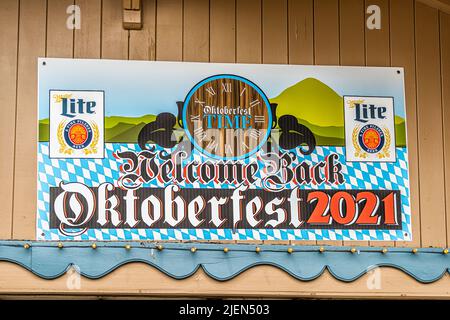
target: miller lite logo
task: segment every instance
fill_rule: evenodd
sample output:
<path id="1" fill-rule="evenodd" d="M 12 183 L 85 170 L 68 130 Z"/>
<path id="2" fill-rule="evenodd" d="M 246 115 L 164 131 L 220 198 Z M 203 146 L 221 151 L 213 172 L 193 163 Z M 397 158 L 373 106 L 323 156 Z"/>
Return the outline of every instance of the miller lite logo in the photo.
<path id="1" fill-rule="evenodd" d="M 104 91 L 72 91 L 50 90 L 50 158 L 104 158 Z"/>
<path id="2" fill-rule="evenodd" d="M 394 119 L 395 115 L 394 108 L 394 102 L 392 97 L 372 97 L 344 96 L 345 129 L 346 147 L 346 161 L 386 162 L 396 162 L 395 145 L 395 124 Z"/>

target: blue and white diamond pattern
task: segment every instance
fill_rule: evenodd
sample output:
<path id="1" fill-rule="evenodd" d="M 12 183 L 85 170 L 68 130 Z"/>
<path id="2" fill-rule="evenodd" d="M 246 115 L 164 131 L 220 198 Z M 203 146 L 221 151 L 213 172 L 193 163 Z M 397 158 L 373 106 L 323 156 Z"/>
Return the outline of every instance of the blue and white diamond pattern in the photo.
<path id="1" fill-rule="evenodd" d="M 345 147 L 317 147 L 314 153 L 301 158 L 314 163 L 324 160 L 325 156 L 332 152 L 338 154 L 343 167 L 342 171 L 346 180 L 345 184 L 338 186 L 329 184 L 308 186 L 300 186 L 305 189 L 366 189 L 381 190 L 398 189 L 401 193 L 402 215 L 402 230 L 368 230 L 282 229 L 239 229 L 235 230 L 223 229 L 88 229 L 85 233 L 75 236 L 66 236 L 57 229 L 49 229 L 49 193 L 50 187 L 58 186 L 61 181 L 67 182 L 74 181 L 83 183 L 89 186 L 97 186 L 101 183 L 106 182 L 116 183 L 120 175 L 119 167 L 121 163 L 112 155 L 118 151 L 141 151 L 137 144 L 113 143 L 105 143 L 105 159 L 50 159 L 48 143 L 40 142 L 38 153 L 38 195 L 37 240 L 44 240 L 368 240 L 372 241 L 381 240 L 411 240 L 411 217 L 409 197 L 409 186 L 406 148 L 397 148 L 397 162 L 345 162 Z M 182 183 L 182 187 L 204 188 L 225 187 L 212 182 L 206 185 L 201 185 L 197 182 L 192 184 Z M 144 186 L 165 186 L 155 179 Z M 260 183 L 252 186 L 254 188 L 261 188 Z M 287 186 L 291 188 L 297 186 L 291 183 Z M 193 155 L 201 160 L 199 155 Z M 263 172 L 260 177 L 265 177 Z M 298 160 L 292 164 L 298 164 Z"/>

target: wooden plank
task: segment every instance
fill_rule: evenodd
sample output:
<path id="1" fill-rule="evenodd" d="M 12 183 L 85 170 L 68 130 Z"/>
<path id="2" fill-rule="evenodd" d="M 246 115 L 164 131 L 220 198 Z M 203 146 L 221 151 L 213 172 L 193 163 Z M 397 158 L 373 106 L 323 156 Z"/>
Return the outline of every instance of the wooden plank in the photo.
<path id="1" fill-rule="evenodd" d="M 375 0 L 373 1 L 365 0 L 365 6 L 364 10 L 366 10 L 368 6 L 373 5 L 379 6 L 381 11 L 381 29 L 369 29 L 365 26 L 365 40 L 366 66 L 382 66 L 386 67 L 390 66 L 390 38 L 389 29 L 390 31 L 389 22 L 389 0 Z M 377 246 L 384 246 L 389 247 L 394 245 L 394 241 L 374 241 L 369 243 L 370 245 Z M 365 24 L 369 15 L 371 14 L 366 14 Z"/>
<path id="2" fill-rule="evenodd" d="M 129 30 L 141 30 L 142 28 L 142 11 L 140 10 L 123 10 L 122 15 L 122 25 L 124 29 Z"/>
<path id="3" fill-rule="evenodd" d="M 444 176 L 442 118 L 440 69 L 439 34 L 438 11 L 420 3 L 416 3 L 415 18 L 416 62 L 417 81 L 418 131 L 419 171 L 421 230 L 421 245 L 425 247 L 432 246 L 441 247 L 446 245 Z"/>
<path id="4" fill-rule="evenodd" d="M 0 75 L 0 104 L 2 107 L 2 115 L 0 118 L 0 148 L 3 154 L 0 166 L 0 180 L 2 184 L 0 188 L 0 197 L 2 200 L 2 209 L 0 212 L 0 239 L 10 239 L 12 235 L 13 193 L 14 163 L 15 127 L 16 99 L 17 59 L 18 26 L 19 12 L 19 0 L 0 1 L 0 48 Z"/>
<path id="5" fill-rule="evenodd" d="M 340 65 L 361 66 L 365 66 L 365 11 L 364 0 L 341 0 L 339 4 L 340 20 L 339 28 L 340 36 Z"/>
<path id="6" fill-rule="evenodd" d="M 123 296 L 144 297 L 247 297 L 260 298 L 264 297 L 283 298 L 305 297 L 314 298 L 395 298 L 399 299 L 416 298 L 449 298 L 450 275 L 445 274 L 442 279 L 430 284 L 422 284 L 403 272 L 393 268 L 381 268 L 380 289 L 373 289 L 368 286 L 373 275 L 367 274 L 349 284 L 335 279 L 326 271 L 317 279 L 313 281 L 299 281 L 280 269 L 270 266 L 256 266 L 229 281 L 217 281 L 208 277 L 201 268 L 192 276 L 183 280 L 173 279 L 156 269 L 141 263 L 131 263 L 121 267 L 102 278 L 94 280 L 83 277 L 80 280 L 80 289 L 69 289 L 67 285 L 70 281 L 67 274 L 50 281 L 39 278 L 18 265 L 6 262 L 0 262 L 0 294 L 20 294 L 69 295 L 79 296 L 84 295 L 125 297 Z"/>
<path id="7" fill-rule="evenodd" d="M 287 19 L 287 0 L 263 0 L 262 13 L 262 32 L 263 38 L 262 57 L 263 63 L 267 64 L 274 63 L 284 64 L 288 63 L 288 37 L 287 26 L 288 28 Z"/>
<path id="8" fill-rule="evenodd" d="M 224 0 L 210 0 L 210 62 L 236 62 L 236 17 L 235 13 L 236 7 L 234 1 Z"/>
<path id="9" fill-rule="evenodd" d="M 444 130 L 444 142 L 445 176 L 446 208 L 447 236 L 447 247 L 450 247 L 450 126 L 447 124 L 450 124 L 450 14 L 441 13 L 440 14 L 440 39 L 441 55 L 442 89 L 443 116 Z"/>
<path id="10" fill-rule="evenodd" d="M 314 0 L 314 48 L 315 64 L 320 65 L 339 65 L 340 61 L 339 36 L 339 9 L 337 0 Z M 335 241 L 321 240 L 316 243 L 322 245 L 342 245 L 343 241 Z"/>
<path id="11" fill-rule="evenodd" d="M 16 125 L 14 185 L 13 239 L 35 239 L 36 195 L 36 180 L 37 174 L 36 170 L 37 116 L 37 57 L 46 55 L 46 0 L 23 0 L 20 5 L 18 71 Z"/>
<path id="12" fill-rule="evenodd" d="M 128 2 L 126 7 L 125 4 L 122 11 L 122 25 L 124 29 L 129 30 L 141 30 L 142 28 L 143 21 L 142 20 L 142 13 L 141 0 L 132 0 L 130 5 L 130 7 Z"/>
<path id="13" fill-rule="evenodd" d="M 128 9 L 131 10 L 132 8 L 132 0 L 122 0 L 123 6 L 124 9 Z"/>
<path id="14" fill-rule="evenodd" d="M 410 196 L 412 220 L 412 242 L 396 242 L 396 246 L 416 247 L 420 246 L 420 216 L 419 193 L 419 175 L 418 148 L 417 141 L 418 137 L 417 118 L 416 91 L 415 45 L 414 38 L 414 4 L 413 0 L 403 0 L 399 1 L 390 1 L 391 65 L 404 68 L 405 94 L 406 106 L 407 136 L 409 164 Z"/>
<path id="15" fill-rule="evenodd" d="M 136 10 L 141 10 L 141 1 L 143 0 L 132 0 L 132 2 L 131 9 Z"/>
<path id="16" fill-rule="evenodd" d="M 381 29 L 373 29 L 371 30 L 366 27 L 366 60 L 367 66 L 390 66 L 390 41 L 389 26 L 390 22 L 389 17 L 389 0 L 365 0 L 365 9 L 371 5 L 378 5 L 381 10 Z M 366 14 L 366 20 L 370 15 L 371 14 Z"/>
<path id="17" fill-rule="evenodd" d="M 67 28 L 66 23 L 69 16 L 66 12 L 67 8 L 71 5 L 73 5 L 73 0 L 48 0 L 47 11 L 47 57 L 58 57 L 62 58 L 73 57 L 73 48 L 74 30 Z"/>
<path id="18" fill-rule="evenodd" d="M 350 66 L 365 66 L 365 11 L 364 0 L 341 0 L 339 4 L 340 20 L 339 19 L 340 45 L 340 64 Z M 344 241 L 342 245 L 349 246 L 369 246 L 369 241 Z"/>
<path id="19" fill-rule="evenodd" d="M 426 5 L 437 9 L 441 11 L 443 13 L 450 14 L 450 0 L 419 0 L 417 1 L 421 2 Z"/>
<path id="20" fill-rule="evenodd" d="M 288 58 L 290 64 L 304 64 L 309 65 L 314 63 L 314 37 L 313 32 L 314 28 L 313 17 L 313 0 L 288 0 L 288 31 L 289 35 L 288 40 Z"/>
<path id="21" fill-rule="evenodd" d="M 160 0 L 157 2 L 156 33 L 156 59 L 166 61 L 181 61 L 183 57 L 183 50 L 182 46 L 183 40 L 183 33 L 182 29 L 183 25 L 183 5 L 181 0 Z"/>
<path id="22" fill-rule="evenodd" d="M 338 0 L 314 0 L 314 46 L 315 64 L 322 65 L 339 65 L 340 56 L 339 53 L 339 31 Z"/>
<path id="23" fill-rule="evenodd" d="M 155 60 L 156 52 L 156 0 L 143 0 L 142 6 L 143 14 L 143 28 L 140 30 L 130 30 L 129 49 L 129 60 Z"/>
<path id="24" fill-rule="evenodd" d="M 101 57 L 109 59 L 128 59 L 128 31 L 123 29 L 122 24 L 122 0 L 103 0 L 102 13 L 101 47 Z"/>
<path id="25" fill-rule="evenodd" d="M 237 27 L 236 60 L 240 63 L 261 63 L 262 59 L 261 44 L 262 44 L 261 18 L 261 2 L 258 0 L 237 0 L 237 15 L 236 19 Z"/>
<path id="26" fill-rule="evenodd" d="M 101 54 L 101 43 L 100 38 L 101 29 L 102 9 L 101 0 L 76 0 L 75 3 L 80 7 L 81 15 L 81 28 L 75 30 L 74 39 L 74 58 L 100 58 Z"/>
<path id="27" fill-rule="evenodd" d="M 183 37 L 184 41 L 183 46 L 183 61 L 205 62 L 209 62 L 209 0 L 184 0 Z"/>

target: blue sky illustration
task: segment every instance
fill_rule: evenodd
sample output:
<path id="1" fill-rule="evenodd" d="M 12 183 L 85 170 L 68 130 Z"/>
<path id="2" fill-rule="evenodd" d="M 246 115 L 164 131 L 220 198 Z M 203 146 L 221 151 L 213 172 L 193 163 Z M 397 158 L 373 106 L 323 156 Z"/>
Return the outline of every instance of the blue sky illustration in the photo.
<path id="1" fill-rule="evenodd" d="M 164 112 L 177 113 L 176 101 L 183 101 L 191 88 L 202 79 L 217 74 L 235 74 L 246 78 L 257 84 L 270 99 L 276 96 L 287 88 L 306 78 L 316 78 L 330 87 L 340 95 L 379 96 L 394 96 L 395 114 L 405 118 L 403 68 L 375 67 L 350 67 L 283 65 L 267 64 L 263 65 L 247 64 L 221 64 L 213 63 L 132 61 L 77 59 L 40 58 L 38 63 L 39 79 L 39 119 L 49 118 L 49 89 L 70 90 L 105 90 L 105 116 L 126 116 L 133 117 Z"/>

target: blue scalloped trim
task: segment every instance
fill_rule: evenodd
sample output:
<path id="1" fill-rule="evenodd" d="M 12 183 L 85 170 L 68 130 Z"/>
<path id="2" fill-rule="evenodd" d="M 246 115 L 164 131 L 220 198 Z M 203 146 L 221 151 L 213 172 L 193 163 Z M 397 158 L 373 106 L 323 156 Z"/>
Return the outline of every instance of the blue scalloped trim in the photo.
<path id="1" fill-rule="evenodd" d="M 201 267 L 210 277 L 220 281 L 229 280 L 251 267 L 259 265 L 271 265 L 283 270 L 296 279 L 308 281 L 318 278 L 327 269 L 336 279 L 347 282 L 354 281 L 375 267 L 385 266 L 400 269 L 421 283 L 430 283 L 440 279 L 445 273 L 450 271 L 450 254 L 443 254 L 443 249 L 431 248 L 421 248 L 415 255 L 410 248 L 390 248 L 387 253 L 382 253 L 382 248 L 370 247 L 359 247 L 355 253 L 350 252 L 351 247 L 325 247 L 325 252 L 320 252 L 318 246 L 261 245 L 259 254 L 255 252 L 257 245 L 237 244 L 176 243 L 163 243 L 164 250 L 158 250 L 156 243 L 129 243 L 132 249 L 125 249 L 126 242 L 96 242 L 97 248 L 93 249 L 90 242 L 64 242 L 64 248 L 58 248 L 57 242 L 0 241 L 0 261 L 7 261 L 20 265 L 40 277 L 46 279 L 56 279 L 65 273 L 74 264 L 82 275 L 91 279 L 101 278 L 123 265 L 133 262 L 141 262 L 152 266 L 171 277 L 177 279 L 185 279 L 192 275 Z M 295 249 L 291 254 L 287 252 L 288 247 Z M 192 247 L 198 250 L 194 253 L 190 251 Z M 25 243 L 30 245 L 29 249 L 24 248 Z M 226 253 L 222 250 L 226 247 L 230 250 Z"/>

